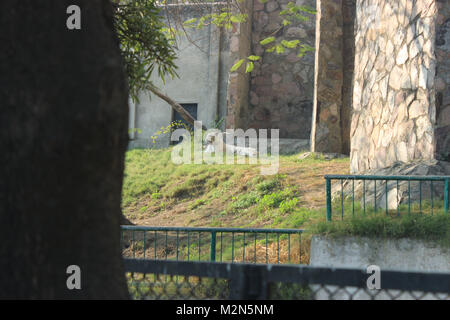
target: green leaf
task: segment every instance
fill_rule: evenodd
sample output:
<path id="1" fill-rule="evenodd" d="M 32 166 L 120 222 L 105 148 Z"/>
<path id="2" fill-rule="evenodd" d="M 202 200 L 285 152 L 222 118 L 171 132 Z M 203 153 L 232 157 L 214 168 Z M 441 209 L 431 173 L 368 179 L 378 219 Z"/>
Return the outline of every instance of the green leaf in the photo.
<path id="1" fill-rule="evenodd" d="M 247 73 L 249 73 L 254 69 L 254 65 L 253 62 L 249 61 L 248 63 L 247 61 L 246 68 L 245 72 Z"/>
<path id="2" fill-rule="evenodd" d="M 238 14 L 240 15 L 235 15 L 230 17 L 230 20 L 235 23 L 244 23 L 248 17 L 248 15 L 246 14 Z"/>
<path id="3" fill-rule="evenodd" d="M 289 2 L 287 5 L 287 9 L 288 7 L 290 9 L 295 7 L 295 4 L 293 2 Z"/>
<path id="4" fill-rule="evenodd" d="M 234 64 L 230 70 L 230 72 L 233 72 L 240 68 L 240 66 L 243 64 L 244 60 L 245 59 L 242 59 L 240 60 L 236 63 Z"/>
<path id="5" fill-rule="evenodd" d="M 277 44 L 276 47 L 276 52 L 277 54 L 281 54 L 285 52 L 285 48 L 280 44 Z"/>
<path id="6" fill-rule="evenodd" d="M 197 20 L 197 18 L 193 18 L 188 20 L 187 20 L 182 24 L 186 25 L 195 23 Z"/>
<path id="7" fill-rule="evenodd" d="M 274 41 L 275 41 L 275 37 L 271 36 L 273 37 L 270 37 L 266 38 L 261 41 L 260 42 L 261 45 L 265 45 L 270 43 Z"/>
<path id="8" fill-rule="evenodd" d="M 236 23 L 240 23 L 241 22 L 240 19 L 235 16 L 231 16 L 230 19 L 231 22 Z"/>
<path id="9" fill-rule="evenodd" d="M 282 21 L 283 26 L 286 26 L 291 24 L 291 22 L 285 19 Z"/>
<path id="10" fill-rule="evenodd" d="M 259 0 L 260 3 L 264 4 L 269 0 Z"/>
<path id="11" fill-rule="evenodd" d="M 296 48 L 300 41 L 298 40 L 294 40 L 290 41 L 282 40 L 281 43 L 284 47 L 289 48 Z"/>
<path id="12" fill-rule="evenodd" d="M 258 61 L 260 58 L 260 56 L 252 55 L 251 54 L 248 58 L 248 60 L 254 61 Z"/>
<path id="13" fill-rule="evenodd" d="M 296 15 L 295 13 L 295 17 L 297 20 L 305 22 L 309 20 L 309 18 L 297 13 Z"/>
<path id="14" fill-rule="evenodd" d="M 314 47 L 312 47 L 306 44 L 302 44 L 298 54 L 297 56 L 299 57 L 303 57 L 306 52 L 314 51 L 315 50 Z"/>
<path id="15" fill-rule="evenodd" d="M 301 6 L 299 7 L 301 11 L 312 14 L 316 14 L 318 12 L 315 9 L 307 6 Z"/>

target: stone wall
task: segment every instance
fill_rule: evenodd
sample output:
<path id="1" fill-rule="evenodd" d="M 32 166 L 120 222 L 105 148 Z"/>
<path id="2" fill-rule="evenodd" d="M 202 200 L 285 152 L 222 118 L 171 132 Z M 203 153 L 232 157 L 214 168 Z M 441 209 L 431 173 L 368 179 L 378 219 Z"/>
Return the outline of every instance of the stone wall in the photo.
<path id="1" fill-rule="evenodd" d="M 231 54 L 234 55 L 233 62 L 244 56 L 235 54 L 244 51 L 242 42 L 249 41 L 251 45 L 251 54 L 261 55 L 262 59 L 256 63 L 249 80 L 248 108 L 245 107 L 245 101 L 237 100 L 238 95 L 233 95 L 233 91 L 246 86 L 244 75 L 238 73 L 230 76 L 229 96 L 230 100 L 229 108 L 228 127 L 239 127 L 238 122 L 243 129 L 251 128 L 260 129 L 280 129 L 280 138 L 309 139 L 313 97 L 314 55 L 311 51 L 301 58 L 297 57 L 298 50 L 287 50 L 285 54 L 266 53 L 260 44 L 260 40 L 275 34 L 280 39 L 298 39 L 303 43 L 314 46 L 315 30 L 315 22 L 314 15 L 309 15 L 309 21 L 301 22 L 295 22 L 285 27 L 281 27 L 282 18 L 279 14 L 285 7 L 289 0 L 271 0 L 264 4 L 254 0 L 253 7 L 251 34 L 240 33 L 239 37 L 235 34 L 236 41 L 231 37 Z M 306 5 L 315 8 L 315 0 L 297 0 L 297 5 Z"/>
<path id="2" fill-rule="evenodd" d="M 342 139 L 341 154 L 350 154 L 350 129 L 353 98 L 353 81 L 354 71 L 355 49 L 355 30 L 356 0 L 343 0 L 342 12 L 343 16 L 343 81 L 342 98 L 341 121 L 341 135 Z"/>
<path id="3" fill-rule="evenodd" d="M 356 10 L 355 69 L 353 99 L 353 112 L 351 128 L 351 172 L 363 172 L 368 169 L 387 167 L 396 161 L 409 162 L 416 159 L 435 159 L 437 149 L 435 132 L 436 124 L 436 66 L 438 62 L 435 53 L 436 29 L 436 0 L 357 0 Z M 443 90 L 448 93 L 448 82 Z M 448 6 L 442 2 L 440 6 Z"/>
<path id="4" fill-rule="evenodd" d="M 342 0 L 333 1 L 321 0 L 317 0 L 317 7 L 316 21 L 315 64 L 314 95 L 314 108 L 313 113 L 311 139 L 311 151 L 316 152 L 327 152 L 340 153 L 342 144 L 340 111 L 342 107 L 343 65 L 343 27 Z"/>
<path id="5" fill-rule="evenodd" d="M 226 128 L 248 128 L 249 119 L 251 118 L 249 107 L 250 74 L 246 73 L 244 68 L 240 68 L 238 71 L 229 73 L 228 79 L 227 100 L 227 105 Z M 248 14 L 248 18 L 246 22 L 242 23 L 234 23 L 232 30 L 228 33 L 230 46 L 229 51 L 231 65 L 234 65 L 237 61 L 250 55 L 251 53 L 251 32 L 253 4 L 253 0 L 245 0 L 241 8 L 243 12 Z M 241 13 L 237 8 L 234 13 Z"/>
<path id="6" fill-rule="evenodd" d="M 316 152 L 349 153 L 350 135 L 350 121 L 352 105 L 352 85 L 354 62 L 354 30 L 355 0 L 339 0 L 333 1 L 317 0 L 316 29 L 316 43 L 314 91 L 314 103 L 311 138 L 311 151 Z"/>
<path id="7" fill-rule="evenodd" d="M 450 1 L 446 0 L 439 0 L 436 4 L 437 8 L 436 33 L 436 47 L 435 52 L 437 61 L 436 72 L 436 99 L 437 121 L 437 126 L 435 131 L 437 144 L 437 158 L 443 160 L 450 161 Z"/>

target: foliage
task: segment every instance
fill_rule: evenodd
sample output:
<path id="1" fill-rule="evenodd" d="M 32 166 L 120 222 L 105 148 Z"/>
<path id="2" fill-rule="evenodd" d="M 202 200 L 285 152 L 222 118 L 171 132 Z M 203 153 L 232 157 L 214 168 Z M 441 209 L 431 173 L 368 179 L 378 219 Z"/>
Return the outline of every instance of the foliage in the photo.
<path id="1" fill-rule="evenodd" d="M 189 205 L 189 209 L 192 210 L 193 210 L 205 204 L 206 202 L 206 200 L 202 199 L 198 199 L 193 202 L 193 203 Z"/>
<path id="2" fill-rule="evenodd" d="M 260 195 L 264 195 L 268 194 L 273 191 L 273 190 L 278 189 L 281 187 L 281 180 L 285 178 L 286 177 L 281 175 L 277 175 L 273 178 L 268 180 L 264 180 L 256 185 L 255 187 L 256 189 Z"/>
<path id="3" fill-rule="evenodd" d="M 164 82 L 166 76 L 177 77 L 175 61 L 176 57 L 175 48 L 170 38 L 165 31 L 166 27 L 156 1 L 152 0 L 121 0 L 112 2 L 115 9 L 114 22 L 115 27 L 120 43 L 121 50 L 129 83 L 130 95 L 133 100 L 137 100 L 139 92 L 147 90 L 153 85 L 150 79 L 155 69 L 159 77 Z"/>
<path id="4" fill-rule="evenodd" d="M 429 240 L 437 240 L 446 246 L 450 246 L 450 215 L 433 215 L 411 214 L 405 214 L 397 217 L 382 215 L 377 215 L 359 216 L 341 221 L 325 222 L 320 222 L 310 228 L 312 233 L 325 234 L 333 236 L 344 236 L 348 235 L 359 236 L 387 238 L 413 238 Z"/>
<path id="5" fill-rule="evenodd" d="M 162 194 L 158 192 L 154 192 L 156 193 L 152 193 L 152 199 L 158 199 L 162 198 Z"/>
<path id="6" fill-rule="evenodd" d="M 155 144 L 158 137 L 162 136 L 169 133 L 178 128 L 183 128 L 190 132 L 192 134 L 193 134 L 192 129 L 182 121 L 180 120 L 176 120 L 178 121 L 172 121 L 169 125 L 161 127 L 157 132 L 153 134 L 150 138 L 151 139 L 153 144 Z"/>
<path id="7" fill-rule="evenodd" d="M 284 201 L 292 199 L 294 196 L 294 192 L 292 188 L 287 188 L 282 190 L 281 190 L 268 194 L 264 195 L 264 196 L 259 202 L 259 206 L 261 209 L 278 208 L 280 207 L 281 203 L 285 202 Z"/>
<path id="8" fill-rule="evenodd" d="M 219 115 L 216 115 L 216 117 L 211 126 L 211 128 L 220 129 L 221 129 L 222 126 L 225 120 L 225 118 L 223 117 L 219 118 Z"/>
<path id="9" fill-rule="evenodd" d="M 302 43 L 299 39 L 289 40 L 284 39 L 281 37 L 274 37 L 282 28 L 291 24 L 295 21 L 308 21 L 309 17 L 304 14 L 315 14 L 316 12 L 312 7 L 297 5 L 293 2 L 289 2 L 284 10 L 280 11 L 280 15 L 283 19 L 279 28 L 272 33 L 272 34 L 260 41 L 261 45 L 265 46 L 265 51 L 269 53 L 275 52 L 277 54 L 283 54 L 286 50 L 293 49 L 298 49 L 297 57 L 303 57 L 305 53 L 315 50 L 314 48 L 306 44 Z M 237 61 L 230 70 L 230 72 L 235 72 L 246 62 L 245 72 L 248 73 L 252 72 L 254 68 L 254 61 L 260 60 L 262 56 L 251 55 Z M 268 2 L 265 0 L 258 0 L 262 3 Z"/>
<path id="10" fill-rule="evenodd" d="M 285 213 L 292 212 L 297 205 L 298 201 L 298 198 L 293 198 L 291 199 L 286 199 L 281 202 L 279 206 L 280 210 L 281 213 Z"/>
<path id="11" fill-rule="evenodd" d="M 154 87 L 151 78 L 155 70 L 164 84 L 167 75 L 173 78 L 178 76 L 176 72 L 176 36 L 185 36 L 192 42 L 187 33 L 189 29 L 201 29 L 209 25 L 231 29 L 233 24 L 248 23 L 248 14 L 242 9 L 241 0 L 226 0 L 226 5 L 217 12 L 212 12 L 197 18 L 193 18 L 183 21 L 178 10 L 165 10 L 165 18 L 161 11 L 162 6 L 166 5 L 166 0 L 161 1 L 151 0 L 111 0 L 115 9 L 114 24 L 119 39 L 130 91 L 130 96 L 134 101 L 138 101 L 139 92 L 148 90 Z M 271 35 L 261 41 L 261 45 L 267 45 L 266 52 L 284 53 L 286 49 L 298 49 L 298 57 L 302 56 L 307 52 L 315 49 L 297 40 L 287 40 Z M 304 14 L 315 14 L 315 9 L 305 6 L 298 6 L 293 2 L 289 2 L 284 10 L 279 13 L 284 18 L 279 29 L 272 34 L 276 34 L 279 30 L 295 21 L 306 21 L 310 18 Z M 238 71 L 244 64 L 246 73 L 252 72 L 254 68 L 254 62 L 260 60 L 261 56 L 253 55 L 242 58 L 233 65 L 230 72 Z M 209 0 L 191 0 L 191 4 L 201 5 L 210 2 Z M 267 1 L 259 0 L 262 4 Z"/>
<path id="12" fill-rule="evenodd" d="M 259 201 L 259 196 L 257 193 L 253 192 L 248 192 L 250 193 L 245 193 L 240 195 L 236 197 L 232 197 L 233 202 L 231 204 L 231 208 L 236 210 L 249 208 L 250 207 L 255 204 Z"/>

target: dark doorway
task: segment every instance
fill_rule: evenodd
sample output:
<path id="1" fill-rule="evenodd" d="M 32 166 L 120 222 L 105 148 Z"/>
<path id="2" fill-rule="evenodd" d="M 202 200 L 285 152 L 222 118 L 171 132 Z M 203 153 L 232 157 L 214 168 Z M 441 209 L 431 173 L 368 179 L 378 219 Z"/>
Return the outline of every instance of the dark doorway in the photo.
<path id="1" fill-rule="evenodd" d="M 174 111 L 173 114 L 172 118 L 172 122 L 180 122 L 183 124 L 183 125 L 178 125 L 174 126 L 173 129 L 174 130 L 178 128 L 184 128 L 184 124 L 185 125 L 191 130 L 193 130 L 194 129 L 192 125 L 186 122 L 177 111 Z M 196 103 L 191 103 L 189 104 L 179 104 L 196 120 L 197 120 L 197 116 L 198 104 Z M 171 142 L 171 144 L 177 144 L 181 142 L 182 142 L 182 137 L 178 142 L 174 141 Z"/>

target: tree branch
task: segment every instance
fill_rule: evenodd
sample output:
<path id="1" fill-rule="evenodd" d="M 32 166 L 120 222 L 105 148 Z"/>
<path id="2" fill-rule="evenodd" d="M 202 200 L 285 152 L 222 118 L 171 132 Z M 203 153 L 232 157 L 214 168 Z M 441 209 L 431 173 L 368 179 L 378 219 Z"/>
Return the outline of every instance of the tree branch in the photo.
<path id="1" fill-rule="evenodd" d="M 149 86 L 149 90 L 160 98 L 165 101 L 175 110 L 180 114 L 183 119 L 193 126 L 194 126 L 194 121 L 196 121 L 189 112 L 185 110 L 182 106 L 161 92 L 157 89 L 155 87 L 151 86 L 150 88 Z M 207 129 L 203 124 L 202 126 L 202 130 L 207 130 Z"/>

